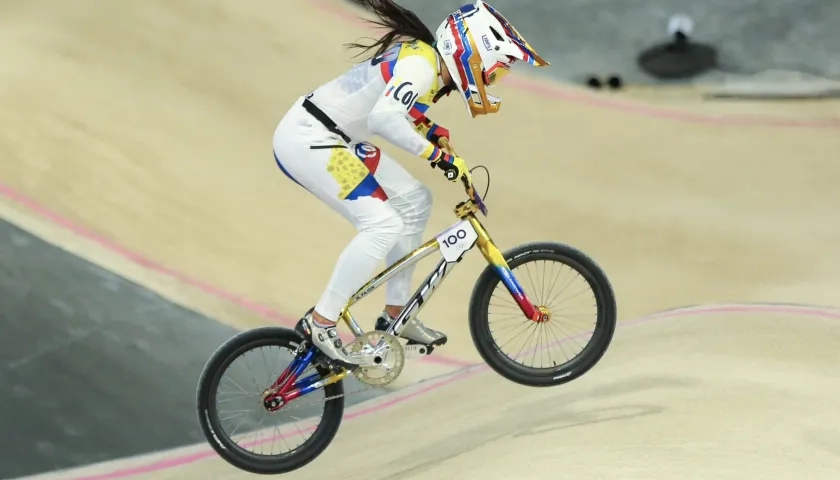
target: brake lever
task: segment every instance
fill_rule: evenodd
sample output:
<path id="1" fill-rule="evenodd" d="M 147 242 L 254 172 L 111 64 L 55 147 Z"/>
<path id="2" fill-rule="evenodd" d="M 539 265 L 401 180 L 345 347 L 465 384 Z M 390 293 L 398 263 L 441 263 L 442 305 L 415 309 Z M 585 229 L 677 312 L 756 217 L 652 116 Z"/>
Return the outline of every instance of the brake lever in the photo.
<path id="1" fill-rule="evenodd" d="M 461 179 L 469 199 L 473 201 L 479 209 L 483 215 L 487 216 L 487 208 L 479 194 L 478 194 L 470 181 L 468 181 L 466 177 L 462 177 Z M 448 151 L 451 154 L 457 156 L 454 150 L 449 143 L 447 139 L 442 137 L 438 139 L 438 146 L 443 149 Z M 451 170 L 446 172 L 447 179 L 451 181 L 456 179 L 454 177 L 457 173 Z"/>

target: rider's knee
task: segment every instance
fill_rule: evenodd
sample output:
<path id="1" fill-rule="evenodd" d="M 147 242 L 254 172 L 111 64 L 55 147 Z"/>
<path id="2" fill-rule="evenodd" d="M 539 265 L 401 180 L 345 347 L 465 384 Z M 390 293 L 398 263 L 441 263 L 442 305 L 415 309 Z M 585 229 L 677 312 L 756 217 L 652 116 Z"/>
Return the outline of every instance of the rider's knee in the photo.
<path id="1" fill-rule="evenodd" d="M 373 247 L 378 255 L 383 258 L 396 244 L 405 231 L 405 223 L 399 214 L 394 209 L 388 209 L 381 215 L 371 222 L 362 230 L 371 236 Z"/>
<path id="2" fill-rule="evenodd" d="M 400 195 L 398 199 L 392 199 L 394 205 L 405 223 L 407 228 L 418 228 L 422 229 L 431 215 L 433 203 L 433 197 L 431 191 L 424 185 L 418 183 L 415 187 Z"/>
<path id="3" fill-rule="evenodd" d="M 415 204 L 417 215 L 422 219 L 426 220 L 430 217 L 433 204 L 433 197 L 431 192 L 425 185 L 420 185 L 411 192 L 412 198 L 409 199 L 414 206 Z"/>

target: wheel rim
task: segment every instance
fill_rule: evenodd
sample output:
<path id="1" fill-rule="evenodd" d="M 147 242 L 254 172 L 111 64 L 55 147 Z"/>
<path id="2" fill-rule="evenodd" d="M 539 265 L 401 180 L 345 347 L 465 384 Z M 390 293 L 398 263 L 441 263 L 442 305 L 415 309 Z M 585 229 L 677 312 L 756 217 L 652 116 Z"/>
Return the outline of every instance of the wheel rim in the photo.
<path id="1" fill-rule="evenodd" d="M 267 342 L 245 346 L 230 356 L 214 379 L 210 397 L 209 412 L 214 431 L 222 437 L 223 443 L 245 455 L 259 461 L 268 461 L 288 456 L 299 450 L 311 439 L 321 422 L 325 402 L 324 389 L 318 389 L 274 412 L 267 411 L 263 405 L 263 393 L 291 362 L 295 355 L 293 346 Z M 301 378 L 317 373 L 311 364 L 302 374 Z"/>
<path id="2" fill-rule="evenodd" d="M 511 269 L 532 302 L 548 315 L 548 319 L 540 323 L 525 317 L 509 293 L 501 282 L 497 282 L 490 297 L 487 311 L 489 333 L 497 349 L 512 363 L 519 367 L 538 372 L 552 372 L 578 361 L 592 346 L 599 318 L 598 298 L 589 278 L 580 269 L 555 258 L 532 258 L 518 265 L 511 264 Z"/>

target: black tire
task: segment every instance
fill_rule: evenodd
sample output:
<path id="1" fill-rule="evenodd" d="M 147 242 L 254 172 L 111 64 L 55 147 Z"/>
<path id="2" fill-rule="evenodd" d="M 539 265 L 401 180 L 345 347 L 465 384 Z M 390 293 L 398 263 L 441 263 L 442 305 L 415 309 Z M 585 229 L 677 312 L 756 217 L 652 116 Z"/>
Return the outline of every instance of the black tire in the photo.
<path id="1" fill-rule="evenodd" d="M 205 438 L 215 451 L 230 464 L 242 470 L 256 474 L 269 475 L 286 473 L 301 468 L 316 459 L 332 442 L 341 424 L 344 408 L 344 396 L 325 401 L 323 415 L 320 423 L 309 438 L 299 446 L 285 454 L 268 457 L 252 453 L 242 448 L 229 438 L 222 428 L 216 407 L 216 390 L 224 372 L 236 358 L 248 351 L 261 346 L 275 346 L 286 347 L 294 351 L 303 340 L 299 334 L 293 330 L 279 327 L 265 327 L 239 333 L 226 342 L 212 355 L 201 374 L 197 391 L 197 404 L 200 424 Z M 343 380 L 324 387 L 325 398 L 344 394 Z"/>
<path id="2" fill-rule="evenodd" d="M 574 248 L 564 244 L 539 242 L 521 245 L 503 253 L 504 257 L 511 269 L 531 261 L 546 260 L 563 263 L 576 271 L 586 280 L 596 299 L 597 317 L 592 338 L 577 356 L 564 364 L 551 368 L 536 368 L 523 365 L 508 357 L 500 348 L 491 334 L 488 314 L 490 299 L 500 280 L 494 268 L 488 265 L 479 277 L 471 295 L 469 310 L 469 324 L 473 342 L 484 361 L 496 372 L 505 378 L 518 384 L 534 387 L 556 386 L 570 382 L 590 370 L 603 356 L 611 343 L 616 326 L 617 311 L 614 291 L 604 272 L 591 258 Z"/>

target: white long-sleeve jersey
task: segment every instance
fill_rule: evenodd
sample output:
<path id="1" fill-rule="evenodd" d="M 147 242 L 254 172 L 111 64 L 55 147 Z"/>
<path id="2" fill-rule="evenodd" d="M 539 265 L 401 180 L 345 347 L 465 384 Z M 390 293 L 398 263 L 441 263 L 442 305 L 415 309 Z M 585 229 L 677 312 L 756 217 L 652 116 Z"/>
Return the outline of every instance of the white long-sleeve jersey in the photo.
<path id="1" fill-rule="evenodd" d="M 369 140 L 372 136 L 377 135 L 410 153 L 431 160 L 436 160 L 443 155 L 439 148 L 416 130 L 414 122 L 424 120 L 426 112 L 443 86 L 440 74 L 440 59 L 434 47 L 419 41 L 396 44 L 385 52 L 366 62 L 358 64 L 339 77 L 315 89 L 309 96 L 310 100 L 332 119 L 340 129 L 355 142 Z"/>

